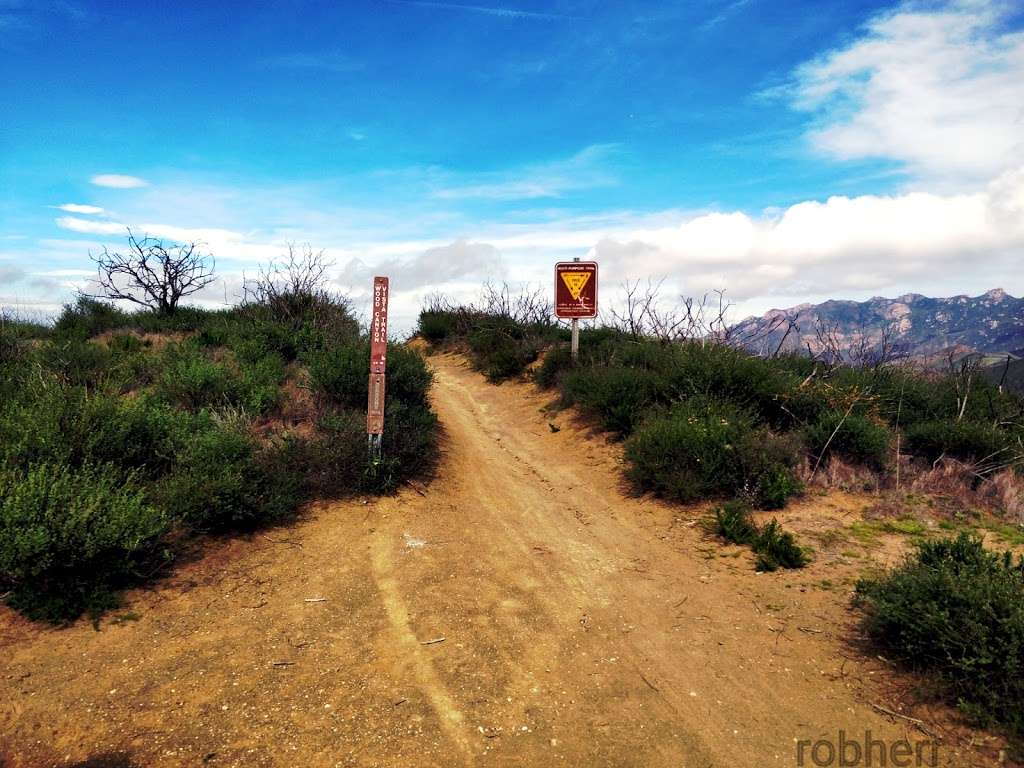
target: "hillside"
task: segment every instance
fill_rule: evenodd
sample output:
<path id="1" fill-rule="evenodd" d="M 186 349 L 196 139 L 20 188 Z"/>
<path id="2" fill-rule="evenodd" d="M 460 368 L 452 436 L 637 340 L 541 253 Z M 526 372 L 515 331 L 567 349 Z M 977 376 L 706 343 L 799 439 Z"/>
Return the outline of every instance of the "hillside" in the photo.
<path id="1" fill-rule="evenodd" d="M 87 621 L 61 630 L 30 624 L 9 611 L 0 611 L 0 643 L 7 664 L 0 683 L 0 762 L 12 766 L 349 766 L 588 765 L 655 766 L 762 765 L 764 755 L 780 755 L 779 765 L 792 765 L 796 740 L 868 730 L 888 743 L 926 738 L 901 717 L 926 719 L 928 731 L 944 733 L 938 765 L 997 765 L 1001 740 L 961 729 L 948 709 L 916 706 L 904 680 L 873 655 L 851 652 L 848 594 L 863 566 L 894 563 L 910 545 L 901 533 L 863 536 L 870 497 L 817 493 L 782 513 L 785 524 L 819 547 L 807 570 L 760 576 L 744 548 L 717 544 L 703 529 L 704 507 L 682 507 L 624 493 L 618 478 L 622 450 L 567 414 L 542 413 L 551 396 L 520 382 L 491 387 L 458 356 L 434 354 L 432 400 L 446 433 L 446 449 L 434 483 L 402 489 L 395 497 L 317 503 L 295 526 L 246 539 L 212 541 L 204 555 L 154 587 L 128 593 L 122 613 L 93 628 Z"/>
<path id="2" fill-rule="evenodd" d="M 751 351 L 758 353 L 781 351 L 810 351 L 814 354 L 828 352 L 830 346 L 845 357 L 855 356 L 859 349 L 876 350 L 884 344 L 895 344 L 901 352 L 917 357 L 944 355 L 951 348 L 959 355 L 972 352 L 1005 353 L 1024 348 L 1024 299 L 1016 298 L 997 288 L 977 297 L 957 296 L 946 298 L 932 298 L 917 294 L 907 294 L 893 299 L 875 297 L 863 302 L 832 300 L 819 304 L 804 304 L 785 309 L 772 310 L 761 317 L 751 317 L 733 326 L 730 332 Z"/>

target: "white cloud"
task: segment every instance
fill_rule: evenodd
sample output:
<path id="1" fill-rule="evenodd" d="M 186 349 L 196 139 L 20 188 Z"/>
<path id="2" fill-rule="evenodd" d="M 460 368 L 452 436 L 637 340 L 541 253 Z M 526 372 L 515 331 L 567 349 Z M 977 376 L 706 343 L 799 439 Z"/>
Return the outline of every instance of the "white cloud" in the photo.
<path id="1" fill-rule="evenodd" d="M 138 177 L 128 175 L 116 174 L 99 174 L 91 178 L 91 183 L 97 186 L 121 189 L 126 189 L 139 188 L 148 186 L 148 182 Z"/>
<path id="2" fill-rule="evenodd" d="M 117 222 L 99 221 L 66 216 L 57 218 L 55 221 L 58 227 L 71 231 L 89 234 L 101 234 L 108 235 L 125 233 L 127 230 L 125 225 Z"/>
<path id="3" fill-rule="evenodd" d="M 96 215 L 104 213 L 104 209 L 100 207 L 92 205 L 68 203 L 56 207 L 60 210 L 71 213 L 82 215 Z"/>
<path id="4" fill-rule="evenodd" d="M 845 47 L 831 51 L 797 69 L 793 83 L 783 89 L 795 107 L 817 116 L 808 138 L 819 152 L 840 159 L 888 158 L 902 164 L 918 180 L 952 189 L 982 182 L 1024 162 L 1024 33 L 1004 31 L 1003 21 L 1013 5 L 999 0 L 949 0 L 937 6 L 906 3 L 869 21 L 862 37 Z"/>
<path id="5" fill-rule="evenodd" d="M 401 276 L 395 288 L 404 291 L 416 290 L 427 286 L 438 287 L 453 281 L 471 279 L 478 283 L 491 279 L 499 279 L 506 274 L 498 248 L 491 244 L 460 239 L 448 244 L 429 248 L 415 255 L 381 260 L 370 266 L 357 257 L 348 262 L 335 282 L 342 286 L 362 288 L 369 284 L 375 274 Z"/>
<path id="6" fill-rule="evenodd" d="M 602 239 L 590 252 L 609 273 L 621 279 L 667 274 L 676 286 L 691 293 L 723 287 L 736 300 L 776 295 L 839 294 L 861 291 L 900 290 L 940 279 L 954 286 L 987 267 L 1008 278 L 1024 252 L 1024 167 L 1006 173 L 975 192 L 942 195 L 912 192 L 893 196 L 832 197 L 824 202 L 805 201 L 772 215 L 752 217 L 740 212 L 704 214 L 687 219 L 676 226 L 634 231 L 627 236 Z"/>
<path id="7" fill-rule="evenodd" d="M 614 144 L 593 144 L 566 159 L 531 165 L 514 172 L 465 174 L 458 184 L 443 187 L 434 191 L 433 196 L 442 199 L 459 199 L 472 198 L 494 200 L 507 200 L 549 198 L 557 198 L 570 191 L 611 185 L 615 184 L 615 178 L 601 167 L 618 146 Z"/>

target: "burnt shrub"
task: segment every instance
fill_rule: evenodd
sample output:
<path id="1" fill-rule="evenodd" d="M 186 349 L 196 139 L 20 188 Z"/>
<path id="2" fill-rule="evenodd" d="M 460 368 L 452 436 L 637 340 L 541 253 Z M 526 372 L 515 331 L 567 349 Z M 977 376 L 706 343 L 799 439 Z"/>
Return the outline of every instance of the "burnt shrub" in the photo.
<path id="1" fill-rule="evenodd" d="M 890 573 L 858 582 L 855 601 L 863 608 L 866 633 L 884 649 L 913 668 L 937 674 L 950 696 L 970 717 L 982 723 L 1003 722 L 1018 738 L 1024 736 L 1024 562 L 1007 552 L 1000 554 L 986 550 L 979 538 L 962 533 L 957 539 L 920 542 L 916 552 Z"/>

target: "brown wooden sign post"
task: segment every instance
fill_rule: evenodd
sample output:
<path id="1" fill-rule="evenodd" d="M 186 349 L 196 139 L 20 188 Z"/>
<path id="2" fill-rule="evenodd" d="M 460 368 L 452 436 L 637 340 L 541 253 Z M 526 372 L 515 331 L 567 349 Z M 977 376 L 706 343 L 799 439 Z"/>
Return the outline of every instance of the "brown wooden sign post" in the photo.
<path id="1" fill-rule="evenodd" d="M 370 363 L 367 418 L 368 446 L 372 458 L 380 458 L 384 421 L 386 370 L 389 278 L 379 276 L 374 278 L 372 305 L 372 319 L 370 329 Z"/>
<path id="2" fill-rule="evenodd" d="M 570 319 L 572 328 L 571 345 L 571 355 L 573 360 L 577 360 L 579 339 L 578 322 L 579 318 L 596 318 L 598 309 L 597 303 L 598 291 L 598 264 L 590 260 L 586 262 L 576 259 L 571 262 L 560 262 L 555 265 L 555 316 L 561 319 Z"/>

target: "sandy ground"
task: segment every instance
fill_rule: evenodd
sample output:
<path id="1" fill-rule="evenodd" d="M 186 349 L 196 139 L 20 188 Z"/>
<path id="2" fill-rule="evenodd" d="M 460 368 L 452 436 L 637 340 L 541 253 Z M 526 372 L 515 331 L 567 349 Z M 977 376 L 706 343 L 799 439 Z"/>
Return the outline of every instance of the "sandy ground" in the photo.
<path id="1" fill-rule="evenodd" d="M 210 545 L 205 555 L 150 589 L 136 591 L 95 630 L 86 619 L 64 630 L 33 625 L 5 609 L 0 612 L 0 764 L 7 766 L 552 766 L 797 766 L 797 741 L 848 737 L 919 741 L 928 738 L 912 721 L 883 714 L 873 704 L 926 719 L 928 730 L 941 738 L 940 765 L 994 765 L 1000 744 L 988 735 L 948 729 L 949 711 L 912 704 L 909 682 L 857 644 L 856 616 L 849 609 L 850 584 L 866 567 L 898 557 L 900 544 L 858 543 L 841 533 L 870 502 L 862 497 L 812 495 L 786 512 L 786 522 L 817 548 L 814 563 L 802 571 L 758 575 L 746 550 L 723 545 L 703 530 L 705 512 L 627 496 L 621 484 L 619 450 L 563 414 L 544 414 L 545 397 L 526 384 L 488 385 L 457 356 L 431 357 L 437 377 L 433 400 L 446 432 L 445 456 L 436 481 L 387 499 L 318 504 L 297 525 Z"/>

